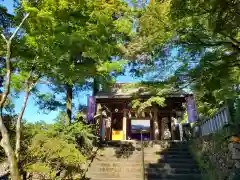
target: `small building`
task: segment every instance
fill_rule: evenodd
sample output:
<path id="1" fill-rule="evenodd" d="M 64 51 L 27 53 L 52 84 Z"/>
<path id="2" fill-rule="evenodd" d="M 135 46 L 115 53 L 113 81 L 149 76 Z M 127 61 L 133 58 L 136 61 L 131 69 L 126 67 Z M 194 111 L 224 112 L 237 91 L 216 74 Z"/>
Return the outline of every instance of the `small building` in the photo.
<path id="1" fill-rule="evenodd" d="M 161 106 L 156 103 L 140 111 L 136 108 L 133 108 L 132 104 L 133 100 L 137 98 L 143 101 L 157 95 L 140 87 L 124 88 L 130 84 L 122 83 L 116 83 L 110 91 L 100 91 L 96 93 L 94 97 L 89 97 L 88 108 L 88 119 L 95 117 L 92 122 L 98 125 L 99 135 L 102 140 L 140 140 L 142 131 L 143 140 L 164 140 L 168 139 L 175 140 L 179 140 L 180 136 L 179 131 L 176 130 L 176 124 L 180 123 L 183 119 L 186 111 L 186 103 L 190 97 L 194 101 L 192 94 L 175 93 L 168 93 L 165 97 L 165 106 Z M 190 106 L 195 106 L 195 102 L 192 100 Z M 193 109 L 187 112 L 193 112 L 195 108 L 191 108 Z"/>

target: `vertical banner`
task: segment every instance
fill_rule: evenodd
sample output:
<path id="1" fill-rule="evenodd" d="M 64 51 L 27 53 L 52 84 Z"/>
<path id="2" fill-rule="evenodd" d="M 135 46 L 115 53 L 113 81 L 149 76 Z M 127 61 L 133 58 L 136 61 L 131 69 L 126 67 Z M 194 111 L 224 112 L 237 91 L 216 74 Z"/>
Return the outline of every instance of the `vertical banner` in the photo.
<path id="1" fill-rule="evenodd" d="M 95 97 L 91 96 L 89 96 L 88 99 L 88 104 L 87 115 L 87 119 L 88 123 L 94 123 L 94 118 L 96 107 Z"/>
<path id="2" fill-rule="evenodd" d="M 193 95 L 190 95 L 186 97 L 186 106 L 188 118 L 188 122 L 190 123 L 194 122 L 198 120 L 197 111 L 195 100 Z"/>

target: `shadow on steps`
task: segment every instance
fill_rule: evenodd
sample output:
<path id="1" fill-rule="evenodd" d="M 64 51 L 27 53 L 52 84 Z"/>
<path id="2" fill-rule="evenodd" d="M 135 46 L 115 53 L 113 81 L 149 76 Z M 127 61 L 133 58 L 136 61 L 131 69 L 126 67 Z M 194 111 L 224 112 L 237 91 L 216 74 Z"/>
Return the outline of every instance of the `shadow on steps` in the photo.
<path id="1" fill-rule="evenodd" d="M 184 142 L 171 142 L 170 147 L 161 151 L 156 152 L 156 154 L 160 157 L 157 161 L 159 162 L 146 164 L 145 168 L 146 170 L 146 180 L 201 180 L 202 178 L 201 173 L 194 159 L 189 150 L 188 143 Z"/>
<path id="2" fill-rule="evenodd" d="M 189 151 L 187 143 L 174 142 L 160 141 L 155 142 L 151 141 L 145 141 L 144 144 L 144 155 L 145 159 L 144 164 L 145 166 L 143 174 L 141 143 L 139 142 L 110 142 L 103 145 L 100 149 L 98 154 L 89 168 L 89 170 L 85 176 L 89 178 L 82 179 L 84 180 L 142 180 L 145 173 L 145 180 L 201 180 L 201 174 L 196 164 Z"/>

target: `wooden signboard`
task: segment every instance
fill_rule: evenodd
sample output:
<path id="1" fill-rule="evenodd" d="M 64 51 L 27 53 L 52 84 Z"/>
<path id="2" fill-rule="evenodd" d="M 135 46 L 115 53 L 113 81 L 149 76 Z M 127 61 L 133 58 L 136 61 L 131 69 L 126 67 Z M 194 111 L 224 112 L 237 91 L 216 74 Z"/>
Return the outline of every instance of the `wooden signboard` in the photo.
<path id="1" fill-rule="evenodd" d="M 120 131 L 112 130 L 112 140 L 123 140 L 123 131 Z"/>

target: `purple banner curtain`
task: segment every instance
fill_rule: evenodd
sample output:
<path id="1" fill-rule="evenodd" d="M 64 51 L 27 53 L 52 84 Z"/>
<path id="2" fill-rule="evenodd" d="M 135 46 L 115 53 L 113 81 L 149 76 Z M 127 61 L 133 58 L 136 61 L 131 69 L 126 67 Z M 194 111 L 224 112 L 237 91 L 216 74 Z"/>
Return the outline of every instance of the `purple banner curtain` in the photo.
<path id="1" fill-rule="evenodd" d="M 198 118 L 197 113 L 196 105 L 195 100 L 193 95 L 190 95 L 186 97 L 186 106 L 188 118 L 188 122 L 191 123 L 197 121 Z"/>
<path id="2" fill-rule="evenodd" d="M 94 123 L 94 117 L 96 108 L 96 104 L 95 97 L 91 96 L 89 96 L 88 99 L 88 104 L 87 115 L 87 119 L 88 123 L 92 123 L 90 124 Z"/>

